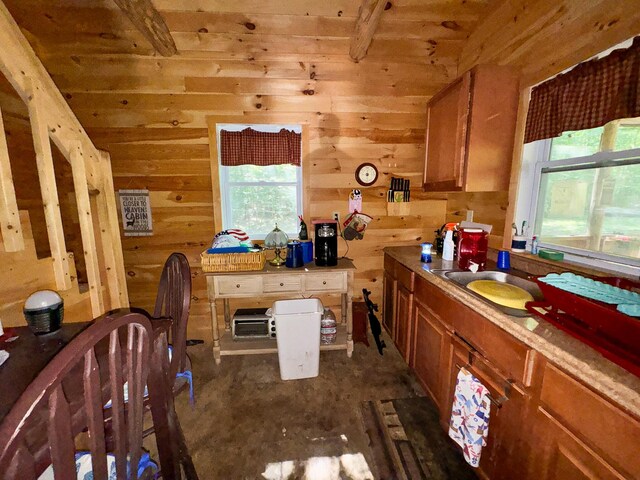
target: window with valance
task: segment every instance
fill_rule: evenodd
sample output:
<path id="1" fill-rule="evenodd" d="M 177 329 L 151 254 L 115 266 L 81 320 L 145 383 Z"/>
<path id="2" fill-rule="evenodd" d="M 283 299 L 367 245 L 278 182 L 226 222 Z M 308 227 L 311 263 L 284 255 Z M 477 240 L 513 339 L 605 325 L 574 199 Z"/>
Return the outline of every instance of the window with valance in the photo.
<path id="1" fill-rule="evenodd" d="M 528 220 L 541 246 L 563 251 L 575 260 L 584 259 L 588 263 L 604 261 L 632 273 L 640 270 L 640 36 L 620 48 L 616 48 L 607 55 L 587 61 L 533 88 L 529 105 L 525 134 L 525 142 L 516 220 Z"/>
<path id="2" fill-rule="evenodd" d="M 298 228 L 298 215 L 302 215 L 301 126 L 218 124 L 217 129 L 218 140 L 220 192 L 223 229 L 239 228 L 247 232 L 253 240 L 262 239 L 276 224 L 291 236 L 295 236 Z"/>

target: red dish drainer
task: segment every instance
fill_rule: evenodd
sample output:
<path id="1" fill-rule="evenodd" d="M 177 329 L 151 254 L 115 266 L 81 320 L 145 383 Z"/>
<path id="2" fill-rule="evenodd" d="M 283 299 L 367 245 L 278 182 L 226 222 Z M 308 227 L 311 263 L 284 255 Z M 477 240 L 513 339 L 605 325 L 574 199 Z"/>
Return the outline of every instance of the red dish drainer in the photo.
<path id="1" fill-rule="evenodd" d="M 540 281 L 539 277 L 534 279 L 545 297 L 543 301 L 526 303 L 526 307 L 528 311 L 548 321 L 557 327 L 595 349 L 607 358 L 640 378 L 640 318 L 631 317 L 616 310 L 616 306 L 585 298 Z M 640 291 L 640 283 L 617 277 L 594 277 L 595 280 L 628 290 Z"/>

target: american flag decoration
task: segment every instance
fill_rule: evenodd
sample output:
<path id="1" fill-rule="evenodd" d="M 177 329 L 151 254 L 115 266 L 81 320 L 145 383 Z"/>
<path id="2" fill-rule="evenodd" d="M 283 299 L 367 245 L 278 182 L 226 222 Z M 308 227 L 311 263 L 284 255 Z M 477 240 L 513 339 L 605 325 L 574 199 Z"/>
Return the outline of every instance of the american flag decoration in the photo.
<path id="1" fill-rule="evenodd" d="M 216 234 L 214 238 L 217 238 L 224 235 L 229 235 L 235 238 L 241 242 L 249 239 L 249 236 L 243 230 L 237 229 L 227 229 L 229 230 L 224 230 Z"/>

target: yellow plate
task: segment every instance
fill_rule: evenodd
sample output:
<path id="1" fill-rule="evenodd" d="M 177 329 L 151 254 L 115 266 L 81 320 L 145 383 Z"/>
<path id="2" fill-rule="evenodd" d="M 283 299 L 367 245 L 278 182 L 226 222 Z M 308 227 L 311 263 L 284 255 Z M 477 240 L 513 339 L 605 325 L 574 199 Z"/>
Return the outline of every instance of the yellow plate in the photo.
<path id="1" fill-rule="evenodd" d="M 530 293 L 519 287 L 509 284 L 492 280 L 475 280 L 466 285 L 469 289 L 490 300 L 500 305 L 518 309 L 526 310 L 525 303 L 534 300 Z"/>

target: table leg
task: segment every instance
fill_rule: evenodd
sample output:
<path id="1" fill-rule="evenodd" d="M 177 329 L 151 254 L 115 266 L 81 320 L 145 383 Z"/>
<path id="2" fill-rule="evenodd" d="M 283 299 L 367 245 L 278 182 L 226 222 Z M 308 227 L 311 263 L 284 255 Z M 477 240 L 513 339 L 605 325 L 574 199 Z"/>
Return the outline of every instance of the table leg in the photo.
<path id="1" fill-rule="evenodd" d="M 213 346 L 213 352 L 214 358 L 216 365 L 219 365 L 221 360 L 221 352 L 219 334 L 219 330 L 217 320 L 217 310 L 215 301 L 210 301 L 211 321 L 212 326 Z"/>
<path id="2" fill-rule="evenodd" d="M 224 311 L 225 331 L 228 331 L 227 332 L 231 331 L 231 317 L 230 312 L 229 299 L 224 299 L 223 301 Z"/>

